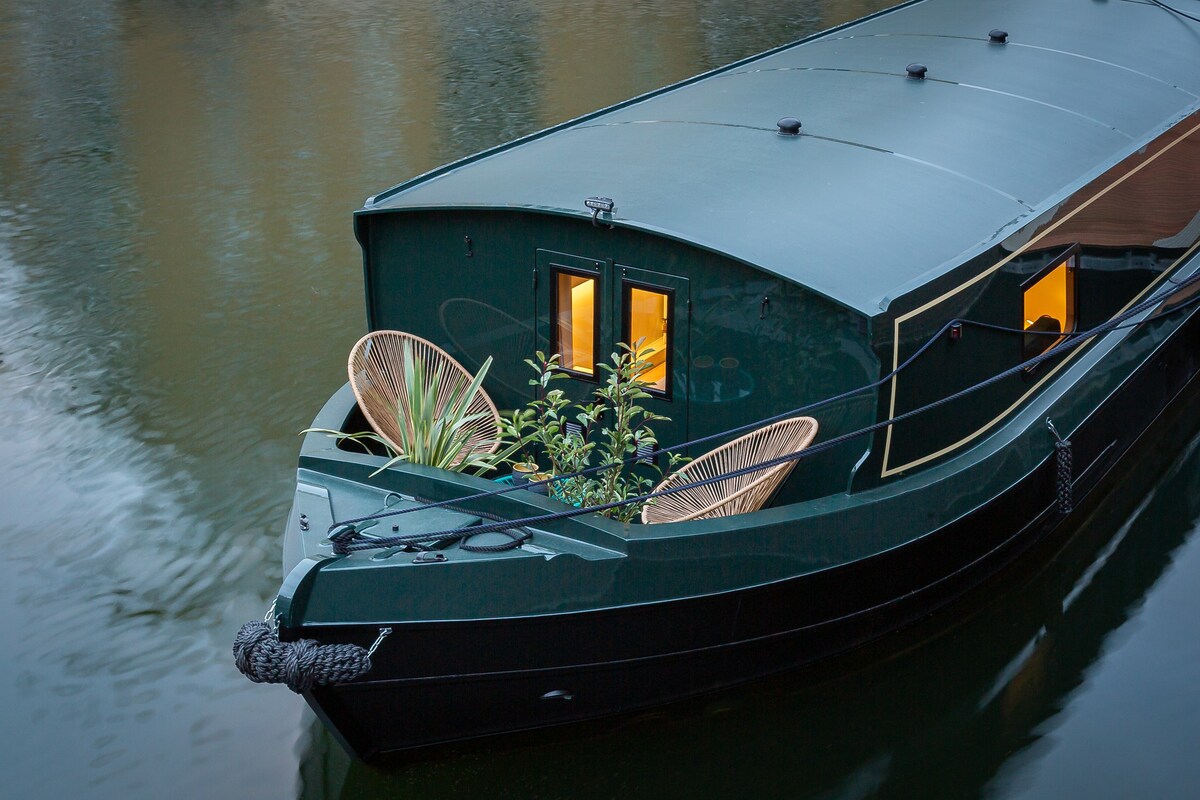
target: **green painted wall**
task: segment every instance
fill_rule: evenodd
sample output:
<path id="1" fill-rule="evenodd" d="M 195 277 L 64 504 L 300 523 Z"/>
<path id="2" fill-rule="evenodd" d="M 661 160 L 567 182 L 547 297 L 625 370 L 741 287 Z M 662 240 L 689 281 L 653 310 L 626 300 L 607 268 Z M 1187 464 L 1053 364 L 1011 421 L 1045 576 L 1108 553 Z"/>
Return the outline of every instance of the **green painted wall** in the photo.
<path id="1" fill-rule="evenodd" d="M 649 403 L 655 411 L 672 417 L 672 423 L 655 426 L 663 443 L 692 439 L 765 418 L 873 381 L 880 366 L 869 345 L 865 318 L 793 284 L 727 258 L 661 237 L 623 229 L 597 228 L 577 218 L 519 212 L 434 210 L 360 215 L 360 237 L 364 243 L 369 322 L 372 329 L 391 328 L 410 331 L 434 341 L 474 372 L 488 354 L 495 358 L 485 387 L 501 409 L 516 407 L 531 398 L 525 359 L 547 346 L 549 285 L 544 275 L 534 288 L 538 249 L 594 260 L 601 278 L 605 304 L 602 352 L 611 352 L 621 322 L 612 302 L 622 266 L 686 278 L 688 301 L 676 303 L 677 322 L 686 325 L 687 352 L 677 353 L 672 400 Z M 783 489 L 779 500 L 794 500 L 842 491 L 868 443 L 863 439 L 806 462 Z M 876 401 L 873 393 L 815 413 L 821 427 L 818 441 L 874 422 Z M 591 390 L 587 383 L 571 381 L 579 397 Z"/>

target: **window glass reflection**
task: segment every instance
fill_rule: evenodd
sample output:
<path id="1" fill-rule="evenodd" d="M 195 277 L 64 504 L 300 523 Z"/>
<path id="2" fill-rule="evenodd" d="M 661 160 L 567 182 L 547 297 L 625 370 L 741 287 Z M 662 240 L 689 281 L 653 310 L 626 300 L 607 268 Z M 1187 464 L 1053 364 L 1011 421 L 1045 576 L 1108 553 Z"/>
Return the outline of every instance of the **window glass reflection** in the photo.
<path id="1" fill-rule="evenodd" d="M 641 350 L 650 351 L 645 357 L 651 364 L 650 368 L 641 378 L 649 384 L 652 390 L 667 392 L 670 344 L 669 337 L 669 294 L 633 286 L 627 288 L 626 301 L 628 325 L 626 341 L 632 344 L 642 341 Z"/>
<path id="2" fill-rule="evenodd" d="M 1066 334 L 1074 329 L 1073 291 L 1074 255 L 1059 262 L 1034 283 L 1024 290 L 1024 329 L 1032 334 L 1025 336 L 1024 349 L 1024 358 L 1029 359 L 1049 349 L 1062 339 L 1048 334 Z"/>
<path id="3" fill-rule="evenodd" d="M 591 376 L 595 374 L 596 317 L 596 278 L 565 272 L 555 272 L 556 318 L 554 324 L 554 350 L 561 355 L 561 364 L 563 368 Z"/>

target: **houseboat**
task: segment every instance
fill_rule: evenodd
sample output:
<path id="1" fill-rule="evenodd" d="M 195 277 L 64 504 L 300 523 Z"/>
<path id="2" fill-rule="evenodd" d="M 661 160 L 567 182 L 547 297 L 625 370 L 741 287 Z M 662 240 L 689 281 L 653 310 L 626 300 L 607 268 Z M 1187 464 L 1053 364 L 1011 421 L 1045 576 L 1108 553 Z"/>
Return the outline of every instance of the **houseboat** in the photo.
<path id="1" fill-rule="evenodd" d="M 617 714 L 708 692 L 844 652 L 926 615 L 982 582 L 1058 527 L 1187 386 L 1200 365 L 1200 22 L 1156 4 L 1081 0 L 918 0 L 619 104 L 424 174 L 369 198 L 353 220 L 362 249 L 369 332 L 402 331 L 473 376 L 501 419 L 546 394 L 527 362 L 555 353 L 553 386 L 580 404 L 605 386 L 604 361 L 624 343 L 650 343 L 639 403 L 654 416 L 657 439 L 633 454 L 676 476 L 644 493 L 643 521 L 614 519 L 589 505 L 495 481 L 509 470 L 478 474 L 401 461 L 323 431 L 350 435 L 381 427 L 354 378 L 331 397 L 302 441 L 295 497 L 284 535 L 285 579 L 266 625 L 299 690 L 344 745 L 358 757 Z M 806 419 L 806 440 L 772 456 L 759 449 L 710 473 L 671 463 L 664 446 L 679 444 L 695 466 L 781 421 Z M 781 467 L 788 477 L 749 506 L 723 507 L 735 479 Z M 694 514 L 654 517 L 673 498 L 706 488 L 717 497 Z M 244 672 L 270 660 L 241 636 L 235 649 Z M 318 665 L 320 652 L 360 663 L 346 674 Z M 599 437 L 581 422 L 579 441 Z"/>

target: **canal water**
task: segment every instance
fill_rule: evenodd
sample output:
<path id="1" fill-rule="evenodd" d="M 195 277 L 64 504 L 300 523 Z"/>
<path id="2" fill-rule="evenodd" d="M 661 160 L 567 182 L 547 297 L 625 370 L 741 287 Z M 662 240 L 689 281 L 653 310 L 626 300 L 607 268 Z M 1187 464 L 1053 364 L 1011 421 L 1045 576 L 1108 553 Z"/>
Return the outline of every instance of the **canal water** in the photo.
<path id="1" fill-rule="evenodd" d="M 693 0 L 596 3 L 561 0 L 411 0 L 404 2 L 269 0 L 0 0 L 0 540 L 6 565 L 0 585 L 0 795 L 17 798 L 734 797 L 1195 797 L 1200 795 L 1200 452 L 1194 399 L 1085 514 L 1085 521 L 946 613 L 838 662 L 652 713 L 541 734 L 514 736 L 371 767 L 350 762 L 294 694 L 247 682 L 233 668 L 229 645 L 241 622 L 262 615 L 281 578 L 279 548 L 301 430 L 344 377 L 345 352 L 364 330 L 360 264 L 349 215 L 370 194 L 446 161 L 877 9 L 879 0 Z"/>

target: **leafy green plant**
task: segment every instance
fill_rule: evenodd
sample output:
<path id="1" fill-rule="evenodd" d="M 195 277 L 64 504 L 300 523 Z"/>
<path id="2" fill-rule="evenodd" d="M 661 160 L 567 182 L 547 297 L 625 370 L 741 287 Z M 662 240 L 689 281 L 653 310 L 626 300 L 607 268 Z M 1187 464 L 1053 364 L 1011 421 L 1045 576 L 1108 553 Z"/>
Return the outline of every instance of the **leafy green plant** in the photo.
<path id="1" fill-rule="evenodd" d="M 554 382 L 567 377 L 560 369 L 561 357 L 538 352 L 535 360 L 526 359 L 536 376 L 529 381 L 537 395 L 526 407 L 501 420 L 500 441 L 506 445 L 493 454 L 470 450 L 471 424 L 485 415 L 467 413 L 491 365 L 490 356 L 470 382 L 457 380 L 438 401 L 444 382 L 457 379 L 442 366 L 430 372 L 406 342 L 403 354 L 403 377 L 407 387 L 406 402 L 394 409 L 400 432 L 399 449 L 375 431 L 353 433 L 317 428 L 307 429 L 301 433 L 318 432 L 356 443 L 370 453 L 369 441 L 385 447 L 391 458 L 371 475 L 376 475 L 400 461 L 458 471 L 487 471 L 511 460 L 518 451 L 524 461 L 535 461 L 535 453 L 546 457 L 553 475 L 573 475 L 552 484 L 552 493 L 566 502 L 580 506 L 601 505 L 647 493 L 664 474 L 656 464 L 626 464 L 641 449 L 657 450 L 658 442 L 650 424 L 670 418 L 649 411 L 640 402 L 651 397 L 641 376 L 652 366 L 647 357 L 654 352 L 639 341 L 632 346 L 621 343 L 609 362 L 598 365 L 606 376 L 589 403 L 576 406 Z M 632 503 L 603 511 L 605 515 L 628 523 L 638 515 L 644 503 Z M 595 434 L 588 439 L 568 428 L 570 421 Z M 687 459 L 672 453 L 667 464 L 672 469 Z M 592 475 L 574 475 L 593 466 L 599 467 Z"/>
<path id="2" fill-rule="evenodd" d="M 588 407 L 589 413 L 594 413 L 596 421 L 607 418 L 600 432 L 599 453 L 598 492 L 600 503 L 614 502 L 647 493 L 663 476 L 662 470 L 652 463 L 648 470 L 652 475 L 640 474 L 625 463 L 640 450 L 651 451 L 658 449 L 658 441 L 650 423 L 658 421 L 670 421 L 669 417 L 651 412 L 638 403 L 652 396 L 645 389 L 650 384 L 640 379 L 652 366 L 647 357 L 654 352 L 652 348 L 642 348 L 640 339 L 634 346 L 618 343 L 618 350 L 611 355 L 612 364 L 601 364 L 600 368 L 608 374 L 605 380 L 595 393 L 597 401 Z M 635 518 L 645 503 L 641 502 L 617 507 L 603 513 L 627 523 Z M 667 469 L 674 469 L 687 459 L 682 455 L 670 453 Z"/>
<path id="3" fill-rule="evenodd" d="M 664 474 L 655 464 L 642 465 L 641 471 L 626 463 L 640 448 L 657 449 L 658 442 L 650 423 L 670 419 L 649 411 L 639 402 L 652 396 L 645 390 L 650 384 L 640 378 L 650 367 L 651 348 L 642 348 L 640 340 L 632 346 L 621 343 L 609 362 L 598 365 L 607 375 L 589 403 L 575 407 L 560 389 L 551 386 L 553 381 L 567 377 L 559 370 L 560 356 L 536 353 L 536 361 L 526 359 L 536 376 L 528 382 L 537 389 L 537 397 L 505 423 L 504 433 L 524 446 L 537 445 L 549 460 L 554 475 L 566 475 L 586 470 L 595 463 L 600 469 L 592 475 L 570 477 L 554 484 L 555 495 L 572 504 L 597 505 L 622 500 L 648 492 Z M 632 503 L 601 512 L 607 516 L 627 522 L 637 517 L 644 503 Z M 589 440 L 568 430 L 567 423 L 571 421 L 596 434 Z M 671 469 L 686 459 L 673 453 L 668 463 Z"/>
<path id="4" fill-rule="evenodd" d="M 570 402 L 561 389 L 550 387 L 553 381 L 566 378 L 565 374 L 559 371 L 560 358 L 558 354 L 548 357 L 540 350 L 536 355 L 536 362 L 527 358 L 526 362 L 537 375 L 528 383 L 536 388 L 536 396 L 525 408 L 515 411 L 512 417 L 502 422 L 502 431 L 505 436 L 519 443 L 526 461 L 536 462 L 532 448 L 538 448 L 549 462 L 550 472 L 555 475 L 566 475 L 586 469 L 589 464 L 589 456 L 595 445 L 568 430 L 567 423 L 573 419 L 583 426 L 587 421 L 578 410 L 572 418 Z M 587 480 L 577 477 L 554 482 L 552 488 L 558 497 L 575 502 L 581 501 L 586 495 Z"/>

